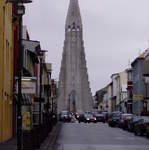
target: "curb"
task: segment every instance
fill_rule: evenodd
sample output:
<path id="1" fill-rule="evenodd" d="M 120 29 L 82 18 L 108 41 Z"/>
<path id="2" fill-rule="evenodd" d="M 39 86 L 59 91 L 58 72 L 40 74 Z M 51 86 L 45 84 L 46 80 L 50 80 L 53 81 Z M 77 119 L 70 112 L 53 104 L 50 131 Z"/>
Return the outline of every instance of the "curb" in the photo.
<path id="1" fill-rule="evenodd" d="M 40 150 L 53 150 L 56 142 L 57 137 L 61 129 L 61 123 L 58 122 L 56 126 L 54 127 L 52 131 L 42 144 Z"/>

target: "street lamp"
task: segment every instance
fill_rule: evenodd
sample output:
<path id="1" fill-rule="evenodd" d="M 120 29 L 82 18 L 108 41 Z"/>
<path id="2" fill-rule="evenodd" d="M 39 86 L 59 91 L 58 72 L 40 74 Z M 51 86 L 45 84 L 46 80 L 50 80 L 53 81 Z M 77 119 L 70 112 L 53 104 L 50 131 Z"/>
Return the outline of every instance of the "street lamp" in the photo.
<path id="1" fill-rule="evenodd" d="M 22 79 L 22 70 L 23 60 L 23 56 L 22 49 L 23 51 L 22 41 L 22 17 L 25 13 L 25 8 L 23 4 L 26 3 L 30 3 L 33 1 L 29 0 L 7 0 L 6 3 L 9 3 L 16 4 L 17 8 L 17 12 L 19 24 L 19 41 L 18 39 L 19 45 L 19 52 L 18 69 L 18 94 L 17 111 L 17 150 L 22 150 L 22 89 L 21 91 L 22 85 L 21 81 Z"/>
<path id="2" fill-rule="evenodd" d="M 53 100 L 54 96 L 54 79 L 52 79 L 51 83 L 52 81 L 51 86 L 51 94 L 52 106 L 52 116 L 53 114 L 53 110 L 54 104 Z"/>
<path id="3" fill-rule="evenodd" d="M 71 95 L 69 93 L 68 104 L 68 110 L 70 113 L 70 97 Z"/>
<path id="4" fill-rule="evenodd" d="M 49 82 L 51 78 L 51 75 L 52 69 L 48 69 L 50 70 L 47 70 L 48 84 L 48 93 L 47 97 L 48 95 L 47 104 L 48 113 L 49 113 L 49 109 L 50 105 L 49 107 L 50 103 L 49 101 L 50 93 L 50 83 Z"/>
<path id="5" fill-rule="evenodd" d="M 43 61 L 42 63 L 43 59 L 43 56 L 46 51 L 47 53 L 47 50 L 42 50 L 38 51 L 38 53 L 39 57 L 40 55 L 39 59 L 40 57 L 40 89 L 39 102 L 39 128 L 41 125 L 41 105 L 42 99 L 41 101 L 42 97 L 42 67 L 43 69 L 42 65 Z"/>

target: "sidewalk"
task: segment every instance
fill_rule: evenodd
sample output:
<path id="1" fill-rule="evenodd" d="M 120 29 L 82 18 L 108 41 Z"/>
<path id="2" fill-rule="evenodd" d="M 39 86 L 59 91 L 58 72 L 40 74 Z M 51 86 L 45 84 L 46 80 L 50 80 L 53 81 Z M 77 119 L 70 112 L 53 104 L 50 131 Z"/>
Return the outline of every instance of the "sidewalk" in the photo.
<path id="1" fill-rule="evenodd" d="M 4 143 L 0 144 L 0 150 L 17 150 L 17 145 L 16 147 L 17 142 L 16 139 L 12 139 Z"/>
<path id="2" fill-rule="evenodd" d="M 53 150 L 54 146 L 55 143 L 59 132 L 61 128 L 61 123 L 57 123 L 57 125 L 53 127 L 52 133 L 51 131 L 49 134 L 49 135 L 41 145 L 40 149 L 36 149 L 39 150 Z M 0 150 L 17 150 L 17 143 L 16 139 L 12 139 L 4 143 L 0 144 Z"/>
<path id="3" fill-rule="evenodd" d="M 61 129 L 61 123 L 57 123 L 57 124 L 53 129 L 52 131 L 42 144 L 40 149 L 37 150 L 53 150 L 57 139 L 57 137 Z"/>

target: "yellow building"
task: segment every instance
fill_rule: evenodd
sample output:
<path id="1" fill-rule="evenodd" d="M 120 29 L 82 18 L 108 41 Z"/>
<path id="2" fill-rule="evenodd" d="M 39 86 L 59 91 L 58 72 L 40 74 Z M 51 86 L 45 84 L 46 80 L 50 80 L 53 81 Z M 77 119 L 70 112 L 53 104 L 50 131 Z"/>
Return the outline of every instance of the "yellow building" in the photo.
<path id="1" fill-rule="evenodd" d="M 6 0 L 0 0 L 0 143 L 4 142 L 8 140 L 12 137 L 12 110 L 13 104 L 12 106 L 13 90 L 13 45 L 12 20 L 12 4 L 6 4 Z"/>

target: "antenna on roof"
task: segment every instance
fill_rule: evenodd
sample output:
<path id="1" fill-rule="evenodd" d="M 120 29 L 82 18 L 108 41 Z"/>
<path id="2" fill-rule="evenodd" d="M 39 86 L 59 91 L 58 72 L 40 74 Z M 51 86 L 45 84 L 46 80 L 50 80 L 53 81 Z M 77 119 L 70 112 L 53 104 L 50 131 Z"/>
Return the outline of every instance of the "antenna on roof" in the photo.
<path id="1" fill-rule="evenodd" d="M 129 58 L 128 63 L 128 68 L 131 68 L 131 62 Z"/>

